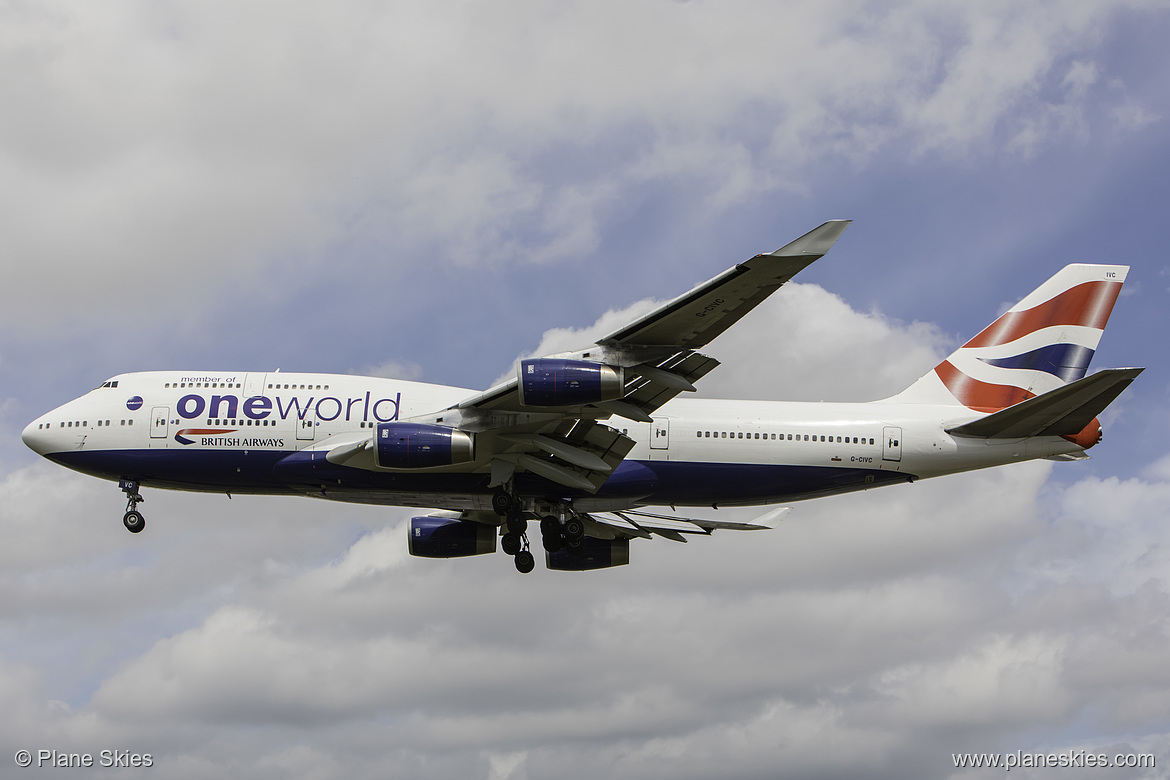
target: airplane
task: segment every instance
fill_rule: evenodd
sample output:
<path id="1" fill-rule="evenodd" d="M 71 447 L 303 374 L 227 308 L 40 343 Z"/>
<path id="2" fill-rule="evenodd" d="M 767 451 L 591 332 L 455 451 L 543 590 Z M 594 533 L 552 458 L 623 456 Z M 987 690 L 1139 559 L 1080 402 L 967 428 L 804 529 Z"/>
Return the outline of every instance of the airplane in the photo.
<path id="1" fill-rule="evenodd" d="M 28 424 L 21 437 L 32 450 L 62 466 L 117 483 L 128 499 L 122 523 L 134 534 L 144 530 L 142 487 L 237 494 L 298 495 L 338 501 L 430 508 L 408 524 L 410 554 L 441 559 L 492 553 L 500 546 L 523 574 L 536 567 L 526 531 L 537 520 L 549 570 L 584 571 L 628 564 L 630 539 L 659 537 L 686 542 L 686 535 L 765 528 L 789 510 L 786 503 L 1035 459 L 1080 460 L 1103 436 L 1098 416 L 1144 369 L 1119 367 L 1085 375 L 1127 274 L 1128 265 L 1067 265 L 905 390 L 889 398 L 861 403 L 819 403 L 679 398 L 720 363 L 699 351 L 806 267 L 827 253 L 851 222 L 833 219 L 779 249 L 737 265 L 580 350 L 519 361 L 516 376 L 485 391 L 385 378 L 311 373 L 207 371 L 162 371 L 122 374 Z M 751 524 L 647 512 L 647 507 L 770 507 Z"/>

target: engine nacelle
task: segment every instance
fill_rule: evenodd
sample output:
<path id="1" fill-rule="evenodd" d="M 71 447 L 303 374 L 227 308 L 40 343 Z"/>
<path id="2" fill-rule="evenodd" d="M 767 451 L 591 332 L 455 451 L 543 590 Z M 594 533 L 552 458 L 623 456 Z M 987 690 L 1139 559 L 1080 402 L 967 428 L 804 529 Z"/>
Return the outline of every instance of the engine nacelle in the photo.
<path id="1" fill-rule="evenodd" d="M 579 555 L 571 554 L 566 547 L 554 553 L 546 553 L 546 564 L 548 569 L 564 571 L 586 571 L 629 564 L 629 539 L 604 540 L 586 537 Z"/>
<path id="2" fill-rule="evenodd" d="M 375 434 L 375 453 L 377 466 L 384 468 L 409 469 L 445 466 L 468 462 L 474 459 L 474 439 L 471 434 L 448 427 L 436 425 L 405 423 L 384 423 L 377 426 Z"/>
<path id="3" fill-rule="evenodd" d="M 432 558 L 443 558 L 464 557 L 495 552 L 498 529 L 494 526 L 454 518 L 429 516 L 411 518 L 409 526 L 409 551 L 411 555 Z"/>
<path id="4" fill-rule="evenodd" d="M 624 369 L 586 361 L 558 359 L 532 359 L 521 361 L 518 371 L 520 404 L 527 406 L 540 406 L 547 407 L 591 403 L 622 398 L 624 391 Z"/>

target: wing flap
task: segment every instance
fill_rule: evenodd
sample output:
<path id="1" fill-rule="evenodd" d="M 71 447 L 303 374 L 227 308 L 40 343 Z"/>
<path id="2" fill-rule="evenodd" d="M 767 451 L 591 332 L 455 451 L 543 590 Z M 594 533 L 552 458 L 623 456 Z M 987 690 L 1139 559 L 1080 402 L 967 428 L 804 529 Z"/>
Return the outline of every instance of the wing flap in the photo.
<path id="1" fill-rule="evenodd" d="M 651 513 L 638 510 L 620 510 L 606 513 L 591 513 L 588 517 L 587 527 L 589 535 L 601 538 L 615 538 L 609 534 L 624 538 L 651 538 L 657 536 L 679 542 L 687 542 L 685 535 L 710 535 L 717 530 L 769 530 L 769 526 L 752 523 L 742 523 L 701 519 Z M 765 517 L 779 517 L 789 510 L 785 507 L 768 513 Z M 604 533 L 599 532 L 597 526 L 605 529 Z"/>
<path id="2" fill-rule="evenodd" d="M 491 486 L 502 484 L 520 467 L 564 486 L 595 493 L 634 446 L 634 440 L 618 431 L 591 419 L 565 419 L 539 433 L 480 433 L 496 453 L 491 462 Z"/>

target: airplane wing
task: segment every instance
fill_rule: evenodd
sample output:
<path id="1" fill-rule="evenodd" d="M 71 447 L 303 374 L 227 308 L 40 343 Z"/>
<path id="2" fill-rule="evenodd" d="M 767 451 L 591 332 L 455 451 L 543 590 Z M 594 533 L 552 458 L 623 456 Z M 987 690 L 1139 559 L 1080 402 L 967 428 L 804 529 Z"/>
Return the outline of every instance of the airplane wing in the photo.
<path id="1" fill-rule="evenodd" d="M 825 223 L 800 238 L 769 254 L 761 254 L 728 270 L 601 340 L 602 345 L 629 345 L 697 348 L 704 346 L 731 326 L 804 268 L 828 252 L 850 223 L 850 220 L 834 220 Z"/>
<path id="2" fill-rule="evenodd" d="M 640 422 L 652 422 L 652 414 L 681 392 L 695 391 L 695 383 L 720 363 L 696 351 L 721 334 L 809 264 L 827 253 L 849 224 L 848 219 L 827 222 L 774 252 L 761 254 L 730 269 L 581 350 L 522 361 L 516 377 L 436 414 L 413 418 L 411 422 L 451 426 L 475 434 L 477 452 L 491 452 L 490 462 L 478 461 L 477 470 L 490 471 L 489 487 L 503 485 L 518 471 L 529 471 L 564 486 L 595 493 L 635 444 L 628 436 L 597 421 L 616 416 Z"/>

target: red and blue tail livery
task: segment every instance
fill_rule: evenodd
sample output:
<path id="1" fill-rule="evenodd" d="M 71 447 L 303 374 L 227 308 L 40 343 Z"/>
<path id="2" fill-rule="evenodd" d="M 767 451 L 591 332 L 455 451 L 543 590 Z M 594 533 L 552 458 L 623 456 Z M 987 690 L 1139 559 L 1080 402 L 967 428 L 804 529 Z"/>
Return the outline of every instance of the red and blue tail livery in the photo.
<path id="1" fill-rule="evenodd" d="M 958 403 L 972 410 L 990 412 L 1002 409 L 1084 378 L 1128 272 L 1127 266 L 1074 264 L 1065 267 L 997 319 L 898 397 L 902 401 Z"/>
<path id="2" fill-rule="evenodd" d="M 888 400 L 840 404 L 686 398 L 719 361 L 699 351 L 834 245 L 850 223 L 834 219 L 773 252 L 758 254 L 579 350 L 522 361 L 511 379 L 484 391 L 375 377 L 256 371 L 145 372 L 120 375 L 28 424 L 22 438 L 31 449 L 62 466 L 118 483 L 127 499 L 123 525 L 136 534 L 146 526 L 138 507 L 143 489 L 309 496 L 329 500 L 425 508 L 408 523 L 410 554 L 428 559 L 505 552 L 522 573 L 536 567 L 528 531 L 535 522 L 548 569 L 582 571 L 628 564 L 630 540 L 660 537 L 676 541 L 721 530 L 758 530 L 790 510 L 781 504 L 1033 459 L 1078 460 L 1102 438 L 1097 415 L 1135 379 L 1140 367 L 1087 372 L 1129 269 L 1118 265 L 1068 265 L 908 388 Z M 681 517 L 679 507 L 767 506 L 755 523 Z"/>

